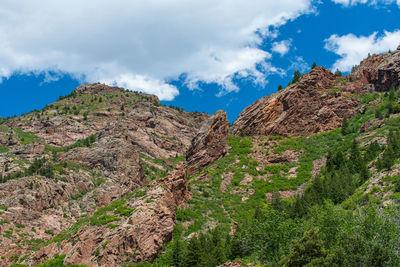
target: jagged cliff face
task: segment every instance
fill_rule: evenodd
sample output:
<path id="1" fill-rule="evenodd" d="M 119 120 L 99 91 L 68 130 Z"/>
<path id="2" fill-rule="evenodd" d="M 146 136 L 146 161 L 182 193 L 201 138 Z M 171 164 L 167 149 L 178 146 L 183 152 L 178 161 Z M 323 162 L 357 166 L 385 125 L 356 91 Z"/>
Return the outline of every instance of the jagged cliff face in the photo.
<path id="1" fill-rule="evenodd" d="M 184 153 L 190 145 L 192 139 L 203 121 L 210 116 L 204 113 L 190 113 L 169 108 L 160 104 L 156 96 L 129 92 L 117 87 L 111 87 L 100 84 L 80 86 L 73 92 L 72 96 L 47 106 L 40 112 L 33 112 L 24 116 L 16 118 L 7 122 L 8 126 L 21 129 L 36 135 L 49 145 L 62 146 L 70 145 L 79 140 L 106 129 L 114 129 L 115 123 L 119 124 L 119 128 L 124 127 L 124 133 L 118 134 L 129 136 L 132 142 L 144 152 L 155 157 L 169 157 Z"/>
<path id="2" fill-rule="evenodd" d="M 201 126 L 209 118 L 207 114 L 193 113 L 166 107 L 159 102 L 156 96 L 125 91 L 121 88 L 94 84 L 80 86 L 72 94 L 41 110 L 8 120 L 0 129 L 0 168 L 1 172 L 0 195 L 0 232 L 11 231 L 2 241 L 0 253 L 5 258 L 1 260 L 1 266 L 7 265 L 15 255 L 26 256 L 26 263 L 39 263 L 57 254 L 67 254 L 66 262 L 111 266 L 127 261 L 152 260 L 164 242 L 170 239 L 174 224 L 175 208 L 190 196 L 186 187 L 186 171 L 183 166 L 169 172 L 182 158 Z M 165 177 L 167 172 L 171 173 L 166 178 L 150 181 L 155 177 Z M 31 253 L 33 247 L 41 248 L 38 253 Z M 105 210 L 101 215 L 97 214 L 99 208 Z M 101 249 L 102 253 L 97 256 L 96 249 Z M 57 242 L 51 241 L 58 235 Z M 103 245 L 106 240 L 110 245 Z"/>
<path id="3" fill-rule="evenodd" d="M 0 129 L 0 168 L 1 172 L 0 195 L 0 232 L 10 232 L 1 240 L 0 253 L 5 258 L 0 261 L 1 267 L 13 262 L 14 255 L 21 255 L 25 264 L 38 264 L 59 254 L 66 254 L 65 263 L 107 266 L 115 266 L 126 262 L 149 261 L 154 259 L 164 243 L 170 240 L 175 223 L 176 208 L 191 197 L 186 182 L 186 175 L 208 165 L 226 153 L 226 143 L 229 123 L 224 112 L 217 112 L 211 119 L 208 114 L 192 113 L 163 106 L 155 96 L 129 92 L 119 88 L 96 84 L 79 86 L 72 94 L 41 110 L 8 120 Z M 184 162 L 184 155 L 190 146 L 192 153 L 189 161 Z"/>
<path id="4" fill-rule="evenodd" d="M 224 156 L 228 150 L 227 144 L 229 125 L 226 112 L 221 110 L 217 112 L 204 123 L 198 133 L 194 138 L 186 154 L 186 163 L 189 174 L 197 172 L 206 166 Z"/>
<path id="5" fill-rule="evenodd" d="M 232 132 L 237 135 L 241 134 L 248 135 L 268 135 L 297 136 L 315 133 L 330 130 L 339 127 L 344 116 L 350 116 L 354 113 L 354 109 L 359 103 L 358 99 L 351 97 L 349 92 L 334 88 L 339 85 L 339 80 L 328 70 L 322 67 L 316 67 L 309 73 L 303 75 L 297 83 L 293 84 L 271 96 L 267 96 L 257 101 L 252 105 L 248 107 L 239 115 L 232 128 Z"/>
<path id="6" fill-rule="evenodd" d="M 238 117 L 232 126 L 232 132 L 237 135 L 266 135 L 299 136 L 332 130 L 340 126 L 344 117 L 350 117 L 359 111 L 355 109 L 360 102 L 359 93 L 375 91 L 389 91 L 391 86 L 398 87 L 400 78 L 400 46 L 396 51 L 382 55 L 374 55 L 364 60 L 360 64 L 350 75 L 342 77 L 333 75 L 330 71 L 322 67 L 316 67 L 310 72 L 302 76 L 298 82 L 270 96 L 266 96 L 246 108 Z"/>
<path id="7" fill-rule="evenodd" d="M 38 251 L 31 260 L 36 264 L 57 254 L 66 254 L 65 262 L 73 264 L 86 264 L 90 266 L 118 266 L 125 262 L 150 261 L 154 259 L 164 243 L 172 238 L 172 233 L 175 223 L 175 216 L 176 208 L 189 198 L 189 192 L 186 185 L 186 174 L 181 163 L 168 177 L 153 182 L 117 201 L 106 207 L 109 211 L 104 213 L 97 211 L 92 218 L 85 221 L 80 229 L 69 238 L 57 243 L 49 244 Z M 115 219 L 112 223 L 102 226 L 101 222 L 105 215 L 114 216 L 119 215 L 121 219 Z M 125 213 L 122 217 L 120 213 Z"/>

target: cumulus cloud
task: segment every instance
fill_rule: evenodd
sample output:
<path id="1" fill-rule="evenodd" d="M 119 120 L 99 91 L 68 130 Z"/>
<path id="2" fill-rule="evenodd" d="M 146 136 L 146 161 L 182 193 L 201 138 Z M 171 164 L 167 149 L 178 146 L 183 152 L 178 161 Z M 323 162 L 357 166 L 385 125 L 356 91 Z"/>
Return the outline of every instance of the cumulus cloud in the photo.
<path id="1" fill-rule="evenodd" d="M 184 74 L 186 84 L 195 89 L 198 82 L 215 83 L 221 86 L 223 92 L 238 91 L 237 87 L 232 80 L 236 77 L 251 78 L 255 83 L 265 83 L 266 74 L 275 70 L 265 62 L 272 54 L 259 48 L 263 38 L 276 36 L 276 32 L 269 30 L 270 26 L 278 26 L 302 14 L 312 10 L 312 0 L 288 0 L 275 1 L 255 0 L 251 1 L 239 0 L 211 0 L 193 1 L 165 0 L 161 1 L 151 0 L 144 1 L 134 0 L 90 0 L 80 1 L 76 0 L 62 1 L 42 0 L 39 6 L 35 1 L 23 0 L 3 0 L 0 9 L 0 79 L 16 73 L 43 72 L 68 73 L 88 82 L 100 81 L 150 93 L 155 93 L 163 100 L 171 100 L 179 93 L 177 88 L 167 82 Z"/>
<path id="2" fill-rule="evenodd" d="M 295 56 L 294 58 L 289 61 L 291 61 L 291 65 L 289 66 L 288 70 L 298 70 L 303 73 L 310 69 L 310 67 L 304 59 L 300 56 Z"/>
<path id="3" fill-rule="evenodd" d="M 368 36 L 356 36 L 353 34 L 349 34 L 341 36 L 335 35 L 330 36 L 329 38 L 325 40 L 325 49 L 335 53 L 341 57 L 336 61 L 332 67 L 333 70 L 350 71 L 354 65 L 358 65 L 360 61 L 368 55 L 368 53 L 381 53 L 396 49 L 400 42 L 400 30 L 392 32 L 385 31 L 382 36 L 378 36 L 377 31 Z"/>
<path id="4" fill-rule="evenodd" d="M 291 44 L 291 40 L 283 40 L 279 42 L 273 42 L 272 45 L 272 51 L 278 53 L 282 56 L 288 53 L 290 49 Z"/>
<path id="5" fill-rule="evenodd" d="M 398 3 L 397 4 L 400 8 L 400 0 L 359 0 L 331 0 L 334 2 L 338 4 L 342 4 L 342 5 L 347 7 L 350 6 L 354 6 L 358 4 L 366 4 L 376 6 L 380 4 L 383 5 L 390 5 L 394 3 Z"/>

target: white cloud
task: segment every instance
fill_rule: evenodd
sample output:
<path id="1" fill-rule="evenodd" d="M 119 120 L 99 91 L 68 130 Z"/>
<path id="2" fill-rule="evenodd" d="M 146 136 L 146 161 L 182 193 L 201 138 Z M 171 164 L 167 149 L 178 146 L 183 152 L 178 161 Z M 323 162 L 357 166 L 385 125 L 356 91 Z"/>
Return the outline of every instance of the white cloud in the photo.
<path id="1" fill-rule="evenodd" d="M 325 40 L 325 49 L 333 52 L 342 57 L 336 61 L 332 67 L 333 70 L 350 71 L 352 66 L 356 65 L 369 54 L 386 52 L 390 49 L 395 50 L 400 43 L 400 30 L 392 32 L 387 32 L 386 30 L 382 36 L 378 36 L 376 32 L 368 36 L 360 36 L 358 37 L 353 34 L 348 34 L 343 36 L 333 35 Z"/>
<path id="2" fill-rule="evenodd" d="M 311 0 L 294 1 L 290 0 L 270 1 L 260 0 L 247 1 L 243 0 L 204 0 L 200 1 L 166 0 L 161 1 L 117 0 L 113 1 L 103 0 L 62 0 L 58 1 L 44 0 L 38 5 L 36 1 L 24 0 L 3 0 L 0 6 L 0 78 L 9 76 L 16 72 L 66 72 L 90 82 L 102 81 L 134 89 L 156 94 L 163 100 L 171 100 L 179 93 L 176 87 L 167 83 L 185 73 L 185 83 L 195 89 L 197 82 L 216 83 L 222 86 L 222 92 L 238 91 L 232 79 L 236 77 L 248 77 L 259 83 L 265 83 L 267 73 L 275 70 L 264 62 L 272 56 L 258 47 L 266 36 L 275 37 L 277 33 L 268 30 L 269 26 L 279 26 L 300 15 L 313 10 Z"/>
<path id="3" fill-rule="evenodd" d="M 310 69 L 310 67 L 307 63 L 303 58 L 299 56 L 295 56 L 294 59 L 290 60 L 291 61 L 291 65 L 289 66 L 288 70 L 298 70 L 303 73 Z"/>
<path id="4" fill-rule="evenodd" d="M 128 88 L 135 91 L 144 91 L 144 92 L 157 95 L 160 99 L 167 100 L 171 100 L 180 93 L 176 87 L 159 80 L 153 79 L 143 75 L 134 75 L 130 73 L 125 73 L 127 74 L 122 74 L 118 76 L 111 78 L 100 79 L 100 82 L 107 84 L 117 85 L 121 87 Z"/>
<path id="5" fill-rule="evenodd" d="M 393 3 L 397 3 L 397 4 L 400 8 L 400 0 L 359 0 L 331 0 L 334 2 L 338 4 L 341 4 L 347 7 L 350 6 L 354 6 L 358 4 L 366 4 L 376 6 L 380 4 L 381 5 L 390 5 Z"/>
<path id="6" fill-rule="evenodd" d="M 272 45 L 272 51 L 278 53 L 282 56 L 288 53 L 290 49 L 291 44 L 291 40 L 283 40 L 279 42 L 274 42 Z"/>

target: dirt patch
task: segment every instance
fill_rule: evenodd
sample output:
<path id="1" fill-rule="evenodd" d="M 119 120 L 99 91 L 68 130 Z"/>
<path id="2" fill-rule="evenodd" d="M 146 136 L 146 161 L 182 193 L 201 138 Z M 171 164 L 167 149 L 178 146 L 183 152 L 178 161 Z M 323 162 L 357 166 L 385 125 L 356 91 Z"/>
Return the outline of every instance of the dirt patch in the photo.
<path id="1" fill-rule="evenodd" d="M 294 166 L 296 167 L 293 167 L 289 170 L 288 175 L 288 179 L 292 178 L 296 178 L 297 174 L 297 170 L 298 166 Z"/>
<path id="2" fill-rule="evenodd" d="M 234 175 L 234 173 L 233 172 L 230 172 L 222 174 L 222 177 L 223 179 L 220 185 L 220 188 L 222 192 L 225 192 L 226 189 L 229 184 L 231 184 L 231 181 Z"/>
<path id="3" fill-rule="evenodd" d="M 324 155 L 321 159 L 317 159 L 313 161 L 313 169 L 311 173 L 312 173 L 312 178 L 314 178 L 319 174 L 322 167 L 326 165 L 326 162 L 327 160 L 325 156 Z"/>
<path id="4" fill-rule="evenodd" d="M 240 183 L 242 185 L 247 185 L 251 183 L 253 179 L 253 177 L 247 173 L 245 173 L 245 177 L 244 178 Z"/>

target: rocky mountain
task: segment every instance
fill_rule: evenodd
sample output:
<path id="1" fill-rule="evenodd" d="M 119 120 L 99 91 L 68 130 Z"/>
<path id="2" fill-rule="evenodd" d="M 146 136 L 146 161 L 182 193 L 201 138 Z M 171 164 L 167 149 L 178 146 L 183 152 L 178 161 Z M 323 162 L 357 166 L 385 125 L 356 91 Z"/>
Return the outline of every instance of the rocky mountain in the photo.
<path id="1" fill-rule="evenodd" d="M 169 238 L 173 227 L 174 205 L 181 203 L 187 194 L 181 187 L 185 189 L 185 180 L 181 170 L 167 176 L 168 172 L 173 169 L 176 163 L 184 159 L 184 155 L 203 122 L 207 121 L 208 115 L 199 113 L 189 113 L 185 111 L 163 106 L 156 96 L 142 94 L 126 91 L 122 88 L 110 87 L 99 84 L 79 86 L 71 95 L 64 97 L 40 111 L 36 111 L 9 120 L 0 127 L 1 152 L 0 157 L 1 180 L 0 189 L 0 204 L 3 208 L 1 228 L 6 232 L 10 224 L 19 226 L 17 235 L 13 233 L 3 240 L 0 249 L 0 254 L 8 260 L 1 264 L 8 263 L 11 256 L 25 254 L 34 247 L 42 248 L 37 255 L 32 255 L 26 262 L 37 263 L 57 253 L 64 252 L 68 255 L 67 259 L 74 263 L 90 263 L 90 258 L 87 253 L 93 253 L 96 248 L 101 245 L 98 240 L 94 243 L 97 247 L 91 248 L 87 246 L 89 238 L 100 238 L 91 231 L 104 233 L 104 229 L 112 230 L 110 222 L 121 221 L 120 217 L 103 214 L 99 222 L 88 224 L 89 230 L 81 229 L 76 235 L 82 238 L 81 234 L 89 235 L 86 241 L 73 246 L 62 238 L 67 247 L 59 246 L 55 252 L 52 239 L 58 235 L 62 235 L 71 227 L 88 222 L 88 218 L 97 212 L 99 208 L 107 209 L 117 201 L 132 202 L 131 206 L 121 204 L 117 213 L 128 218 L 139 206 L 145 210 L 142 220 L 161 234 L 158 240 L 148 242 L 158 242 L 156 246 L 144 249 L 146 255 L 138 255 L 138 259 L 151 259 L 165 240 Z M 157 177 L 166 181 L 152 183 L 158 187 L 149 190 L 147 203 L 145 195 L 138 201 L 131 193 L 150 184 Z M 103 256 L 103 261 L 108 263 L 122 262 L 123 258 L 117 253 L 113 260 Z M 119 241 L 123 233 L 116 228 L 112 233 Z M 166 223 L 160 223 L 157 216 L 162 216 Z M 103 226 L 101 230 L 91 225 Z M 153 215 L 146 215 L 150 208 Z M 157 210 L 147 207 L 156 205 Z M 155 238 L 149 231 L 148 235 Z M 154 221 L 149 220 L 154 215 Z"/>
<path id="2" fill-rule="evenodd" d="M 316 67 L 286 88 L 259 100 L 245 109 L 230 127 L 225 110 L 211 115 L 161 105 L 157 97 L 100 84 L 82 85 L 66 96 L 40 110 L 0 121 L 0 266 L 68 266 L 72 265 L 103 266 L 240 266 L 248 265 L 285 266 L 356 266 L 361 261 L 366 266 L 396 266 L 400 263 L 398 211 L 400 184 L 400 46 L 396 51 L 367 57 L 347 75 L 334 74 L 323 67 Z"/>
<path id="3" fill-rule="evenodd" d="M 323 67 L 316 67 L 310 72 L 303 75 L 298 82 L 270 96 L 266 96 L 246 108 L 238 117 L 232 127 L 232 133 L 239 135 L 266 135 L 299 136 L 331 130 L 340 127 L 343 117 L 350 117 L 359 112 L 355 109 L 360 103 L 358 95 L 373 91 L 388 91 L 392 86 L 397 88 L 399 79 L 399 60 L 400 52 L 398 48 L 395 52 L 382 55 L 374 55 L 366 59 L 349 75 L 345 77 L 334 75 Z"/>

